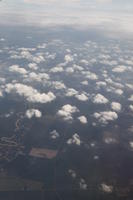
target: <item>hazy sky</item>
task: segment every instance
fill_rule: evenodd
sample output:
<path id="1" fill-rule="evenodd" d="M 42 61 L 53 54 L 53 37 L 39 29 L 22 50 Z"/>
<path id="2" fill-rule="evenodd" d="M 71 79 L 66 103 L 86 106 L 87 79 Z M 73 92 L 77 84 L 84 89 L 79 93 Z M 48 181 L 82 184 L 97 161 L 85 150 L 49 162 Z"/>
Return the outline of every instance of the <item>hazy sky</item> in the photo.
<path id="1" fill-rule="evenodd" d="M 71 25 L 77 28 L 87 28 L 94 27 L 107 30 L 111 32 L 112 30 L 119 33 L 123 32 L 128 34 L 132 34 L 133 32 L 132 24 L 133 20 L 133 0 L 4 0 L 0 2 L 0 24 L 16 25 L 26 25 L 39 26 L 43 27 L 44 26 Z"/>

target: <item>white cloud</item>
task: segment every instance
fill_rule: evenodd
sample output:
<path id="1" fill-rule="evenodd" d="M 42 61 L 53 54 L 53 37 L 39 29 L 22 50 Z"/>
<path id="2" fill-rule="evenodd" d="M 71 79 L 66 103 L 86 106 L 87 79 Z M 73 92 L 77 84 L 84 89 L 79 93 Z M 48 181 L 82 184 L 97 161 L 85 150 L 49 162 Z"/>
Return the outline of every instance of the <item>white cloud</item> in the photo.
<path id="1" fill-rule="evenodd" d="M 29 1 L 31 0 L 25 0 L 25 2 L 30 2 L 28 7 L 26 3 L 24 4 L 22 0 L 20 3 L 16 1 L 12 4 L 7 7 L 6 3 L 1 3 L 0 22 L 2 24 L 25 25 L 25 26 L 29 25 L 37 27 L 52 26 L 68 25 L 80 29 L 96 28 L 99 31 L 103 31 L 103 33 L 113 36 L 118 36 L 131 34 L 133 33 L 132 20 L 132 12 L 124 12 L 120 12 L 121 8 L 123 9 L 127 9 L 122 5 L 126 5 L 123 3 L 119 7 L 118 12 L 112 12 L 114 7 L 106 5 L 105 0 L 98 0 L 104 2 L 104 8 L 101 6 L 103 3 L 96 3 L 96 0 L 87 1 L 79 0 L 68 0 L 60 1 L 62 0 L 55 1 L 49 0 L 42 0 L 34 1 L 36 0 Z M 14 3 L 16 8 L 20 6 L 22 2 L 21 10 L 17 9 L 14 9 Z M 36 7 L 31 5 L 35 5 L 36 4 L 39 8 L 39 12 L 36 12 Z M 116 3 L 113 0 L 113 5 Z M 132 6 L 130 6 L 130 11 L 131 11 Z M 6 17 L 8 12 L 8 18 Z"/>
<path id="2" fill-rule="evenodd" d="M 82 178 L 81 178 L 79 183 L 80 187 L 80 189 L 85 190 L 86 190 L 88 186 L 87 185 L 84 179 Z"/>
<path id="3" fill-rule="evenodd" d="M 38 54 L 32 55 L 30 51 L 35 50 L 35 49 L 21 48 L 18 49 L 22 52 L 19 53 L 19 55 L 15 55 L 11 56 L 11 58 L 20 59 L 25 59 L 33 63 L 34 63 L 34 62 L 38 64 L 42 62 L 45 62 L 45 58 L 40 54 Z"/>
<path id="4" fill-rule="evenodd" d="M 75 97 L 76 98 L 81 101 L 87 101 L 88 99 L 88 97 L 83 93 L 81 94 L 76 94 Z"/>
<path id="5" fill-rule="evenodd" d="M 30 109 L 28 110 L 27 110 L 25 115 L 26 115 L 27 118 L 31 119 L 33 117 L 39 118 L 43 115 L 42 114 L 38 109 Z"/>
<path id="6" fill-rule="evenodd" d="M 72 62 L 74 60 L 72 55 L 68 54 L 66 55 L 65 55 L 64 59 L 66 62 L 67 63 Z"/>
<path id="7" fill-rule="evenodd" d="M 44 93 L 41 93 L 39 92 L 35 89 L 30 86 L 29 86 L 19 83 L 12 84 L 10 83 L 8 84 L 6 84 L 5 88 L 5 92 L 9 93 L 13 92 L 13 91 L 21 96 L 23 96 L 28 100 L 26 101 L 37 103 L 47 103 L 52 101 L 56 98 L 54 94 L 51 92 L 46 93 L 48 94 Z"/>
<path id="8" fill-rule="evenodd" d="M 115 112 L 109 111 L 106 111 L 102 112 L 98 112 L 100 113 L 96 112 L 95 111 L 94 116 L 97 120 L 98 119 L 99 122 L 104 124 L 108 124 L 109 121 L 113 121 L 117 119 L 118 117 L 117 113 Z"/>
<path id="9" fill-rule="evenodd" d="M 124 88 L 124 85 L 120 83 L 113 81 L 112 84 L 114 87 L 122 89 Z"/>
<path id="10" fill-rule="evenodd" d="M 0 83 L 5 83 L 6 79 L 2 77 L 0 77 Z"/>
<path id="11" fill-rule="evenodd" d="M 45 58 L 41 55 L 37 55 L 39 56 L 34 56 L 32 57 L 32 61 L 39 64 L 39 63 L 44 62 L 45 62 Z"/>
<path id="12" fill-rule="evenodd" d="M 69 97 L 74 96 L 78 94 L 78 91 L 72 88 L 69 88 L 66 93 L 67 94 L 65 95 Z"/>
<path id="13" fill-rule="evenodd" d="M 13 65 L 9 67 L 9 71 L 11 72 L 15 72 L 25 75 L 23 74 L 27 74 L 27 70 L 18 66 L 19 65 Z"/>
<path id="14" fill-rule="evenodd" d="M 133 84 L 127 84 L 125 85 L 129 88 L 127 89 L 133 90 Z"/>
<path id="15" fill-rule="evenodd" d="M 81 141 L 79 136 L 76 132 L 72 137 L 73 138 L 68 139 L 67 142 L 68 145 L 74 144 L 80 146 L 81 145 Z"/>
<path id="16" fill-rule="evenodd" d="M 78 71 L 83 71 L 85 69 L 83 67 L 75 64 L 73 65 L 73 69 L 74 69 Z"/>
<path id="17" fill-rule="evenodd" d="M 37 64 L 35 63 L 29 63 L 28 66 L 30 69 L 37 70 L 38 68 Z"/>
<path id="18" fill-rule="evenodd" d="M 61 117 L 66 121 L 72 120 L 73 119 L 72 114 L 78 112 L 79 112 L 79 111 L 76 106 L 72 106 L 69 104 L 64 105 L 61 109 L 61 110 L 58 111 L 57 114 L 57 115 Z"/>
<path id="19" fill-rule="evenodd" d="M 123 90 L 119 89 L 114 89 L 113 92 L 119 95 L 122 95 L 123 94 Z"/>
<path id="20" fill-rule="evenodd" d="M 128 100 L 130 101 L 133 101 L 133 96 L 132 94 Z"/>
<path id="21" fill-rule="evenodd" d="M 113 102 L 111 103 L 111 107 L 114 111 L 118 112 L 121 111 L 122 106 L 121 105 L 121 104 L 117 102 Z"/>
<path id="22" fill-rule="evenodd" d="M 125 72 L 127 69 L 127 67 L 122 65 L 120 65 L 112 69 L 113 72 L 120 73 Z"/>
<path id="23" fill-rule="evenodd" d="M 50 54 L 48 53 L 50 52 L 46 52 L 45 57 L 46 59 L 51 60 L 49 59 L 54 60 L 56 57 L 56 53 Z"/>
<path id="24" fill-rule="evenodd" d="M 69 174 L 73 177 L 71 178 L 76 178 L 77 176 L 76 172 L 74 170 L 70 169 L 68 170 Z"/>
<path id="25" fill-rule="evenodd" d="M 41 5 L 41 6 L 46 4 L 53 3 L 58 4 L 62 4 L 62 2 L 60 0 L 37 0 L 39 1 L 33 0 L 24 0 L 25 3 L 28 3 L 37 5 Z M 69 2 L 69 3 L 72 2 L 70 3 L 74 2 L 77 3 L 75 2 L 80 2 L 80 0 L 64 0 L 63 3 L 66 3 L 65 4 Z"/>
<path id="26" fill-rule="evenodd" d="M 65 89 L 66 87 L 64 83 L 57 81 L 53 81 L 52 84 L 53 87 L 58 90 Z"/>
<path id="27" fill-rule="evenodd" d="M 44 43 L 39 45 L 36 47 L 40 49 L 45 49 L 47 45 L 48 44 Z"/>
<path id="28" fill-rule="evenodd" d="M 27 50 L 22 50 L 20 53 L 20 58 L 24 58 L 28 60 L 32 60 L 32 54 Z"/>
<path id="29" fill-rule="evenodd" d="M 51 138 L 55 140 L 56 139 L 60 136 L 58 132 L 55 130 L 51 131 L 50 134 Z"/>
<path id="30" fill-rule="evenodd" d="M 81 64 L 88 65 L 89 63 L 87 60 L 84 59 L 80 60 L 80 62 Z"/>
<path id="31" fill-rule="evenodd" d="M 0 38 L 0 41 L 3 42 L 5 41 L 5 38 Z"/>
<path id="32" fill-rule="evenodd" d="M 72 88 L 68 88 L 67 93 L 66 91 L 66 96 L 71 97 L 71 96 L 75 96 L 75 98 L 76 98 L 80 101 L 87 101 L 88 100 L 88 96 L 84 93 L 78 94 L 80 93 L 76 90 Z"/>
<path id="33" fill-rule="evenodd" d="M 108 103 L 108 99 L 103 96 L 104 95 L 98 94 L 93 98 L 93 103 L 98 104 L 104 104 Z"/>
<path id="34" fill-rule="evenodd" d="M 106 183 L 102 183 L 101 186 L 101 190 L 106 193 L 112 193 L 113 191 L 113 186 L 105 184 Z"/>
<path id="35" fill-rule="evenodd" d="M 55 67 L 54 67 L 49 71 L 53 73 L 63 72 L 64 70 L 62 66 L 57 66 Z"/>
<path id="36" fill-rule="evenodd" d="M 133 150 L 133 141 L 131 141 L 129 142 L 130 148 L 132 148 Z"/>
<path id="37" fill-rule="evenodd" d="M 71 67 L 67 67 L 66 70 L 67 73 L 73 73 L 74 71 L 75 70 Z"/>
<path id="38" fill-rule="evenodd" d="M 34 81 L 41 82 L 47 80 L 51 79 L 50 78 L 48 74 L 44 73 L 38 73 L 38 74 L 34 72 L 32 72 L 28 74 L 27 77 L 28 81 L 31 80 L 29 81 Z"/>
<path id="39" fill-rule="evenodd" d="M 98 76 L 94 73 L 87 71 L 83 71 L 82 74 L 84 74 L 87 79 L 93 80 L 97 80 L 98 78 Z"/>
<path id="40" fill-rule="evenodd" d="M 117 140 L 116 139 L 109 136 L 105 136 L 104 138 L 104 142 L 107 144 L 113 144 L 117 142 Z"/>
<path id="41" fill-rule="evenodd" d="M 0 91 L 0 97 L 3 97 L 3 94 L 1 90 Z"/>
<path id="42" fill-rule="evenodd" d="M 95 160 L 98 160 L 99 158 L 100 157 L 96 155 L 92 158 Z"/>
<path id="43" fill-rule="evenodd" d="M 81 84 L 84 85 L 88 85 L 88 81 L 84 80 L 86 81 L 82 81 Z"/>
<path id="44" fill-rule="evenodd" d="M 86 123 L 88 122 L 86 117 L 85 116 L 81 116 L 77 118 L 79 119 L 79 121 L 84 124 L 88 124 Z"/>
<path id="45" fill-rule="evenodd" d="M 128 65 L 133 65 L 133 60 L 124 60 L 124 63 Z"/>
<path id="46" fill-rule="evenodd" d="M 99 87 L 104 87 L 108 84 L 107 83 L 103 81 L 98 81 L 100 82 L 96 82 L 96 85 Z"/>
<path id="47" fill-rule="evenodd" d="M 112 3 L 112 0 L 96 0 L 98 4 L 99 3 Z"/>
<path id="48" fill-rule="evenodd" d="M 133 105 L 129 105 L 130 110 L 133 111 Z"/>
<path id="49" fill-rule="evenodd" d="M 123 94 L 123 90 L 121 89 L 117 89 L 113 87 L 110 87 L 106 89 L 109 93 L 110 92 L 114 93 L 118 95 L 122 95 Z"/>

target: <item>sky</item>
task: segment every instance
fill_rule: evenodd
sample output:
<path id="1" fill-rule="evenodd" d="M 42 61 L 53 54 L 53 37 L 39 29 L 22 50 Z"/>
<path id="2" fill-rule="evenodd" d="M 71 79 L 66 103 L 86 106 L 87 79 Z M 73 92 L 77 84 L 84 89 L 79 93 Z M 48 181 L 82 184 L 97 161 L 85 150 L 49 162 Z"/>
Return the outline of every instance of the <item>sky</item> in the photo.
<path id="1" fill-rule="evenodd" d="M 72 0 L 37 0 L 39 1 L 33 0 L 2 0 L 0 3 L 0 24 L 2 25 L 33 26 L 37 27 L 56 26 L 72 26 L 79 29 L 91 28 L 95 28 L 107 31 L 111 33 L 115 32 L 115 33 L 119 34 L 123 33 L 124 34 L 131 35 L 133 32 L 132 20 L 133 18 L 133 1 L 131 0 Z"/>

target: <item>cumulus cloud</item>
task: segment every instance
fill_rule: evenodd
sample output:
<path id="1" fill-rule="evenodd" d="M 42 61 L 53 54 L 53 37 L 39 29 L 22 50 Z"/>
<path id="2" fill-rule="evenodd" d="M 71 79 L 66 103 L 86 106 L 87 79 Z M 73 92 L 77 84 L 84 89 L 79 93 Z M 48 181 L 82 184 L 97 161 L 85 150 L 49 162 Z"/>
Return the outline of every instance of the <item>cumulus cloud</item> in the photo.
<path id="1" fill-rule="evenodd" d="M 66 91 L 66 96 L 70 97 L 73 96 L 77 95 L 78 93 L 78 91 L 72 88 L 68 88 L 67 93 Z"/>
<path id="2" fill-rule="evenodd" d="M 98 78 L 98 77 L 95 73 L 88 71 L 83 71 L 82 74 L 84 74 L 87 80 L 88 79 L 93 80 L 97 80 Z"/>
<path id="3" fill-rule="evenodd" d="M 76 90 L 72 88 L 69 88 L 66 93 L 66 96 L 70 97 L 73 96 L 80 101 L 87 101 L 88 100 L 88 96 L 84 93 L 86 92 L 80 93 Z"/>
<path id="4" fill-rule="evenodd" d="M 123 90 L 121 89 L 113 89 L 113 91 L 115 94 L 122 95 L 123 94 Z"/>
<path id="5" fill-rule="evenodd" d="M 73 106 L 69 104 L 67 104 L 63 106 L 57 113 L 57 115 L 61 117 L 66 121 L 72 120 L 73 119 L 72 114 L 78 112 L 79 112 L 79 111 L 76 106 Z"/>
<path id="6" fill-rule="evenodd" d="M 33 81 L 41 82 L 47 80 L 51 79 L 50 78 L 48 74 L 46 73 L 38 73 L 38 74 L 34 72 L 32 72 L 27 75 L 28 80 Z"/>
<path id="7" fill-rule="evenodd" d="M 122 73 L 126 71 L 127 69 L 127 67 L 122 65 L 120 65 L 112 69 L 112 71 L 118 73 Z"/>
<path id="8" fill-rule="evenodd" d="M 32 63 L 37 63 L 38 64 L 42 62 L 45 62 L 45 57 L 44 59 L 43 55 L 36 53 L 38 54 L 32 55 L 30 51 L 32 51 L 32 49 L 22 48 L 20 48 L 19 51 L 20 51 L 18 55 L 18 53 L 15 55 L 11 55 L 11 58 L 18 59 L 25 59 Z M 35 50 L 34 48 L 33 50 Z"/>
<path id="9" fill-rule="evenodd" d="M 3 97 L 3 93 L 0 89 L 0 97 Z"/>
<path id="10" fill-rule="evenodd" d="M 122 106 L 121 105 L 121 104 L 117 102 L 113 102 L 111 103 L 111 107 L 114 111 L 118 112 L 121 111 Z"/>
<path id="11" fill-rule="evenodd" d="M 88 81 L 84 80 L 86 81 L 82 81 L 81 83 L 82 85 L 86 85 L 87 86 L 88 85 Z"/>
<path id="12" fill-rule="evenodd" d="M 50 132 L 50 136 L 53 140 L 57 139 L 60 135 L 56 130 L 54 130 Z"/>
<path id="13" fill-rule="evenodd" d="M 31 119 L 33 117 L 39 118 L 43 115 L 42 114 L 38 109 L 31 109 L 27 110 L 25 114 L 27 118 Z"/>
<path id="14" fill-rule="evenodd" d="M 19 56 L 18 59 L 19 57 L 22 58 L 29 60 L 32 60 L 33 57 L 31 53 L 26 49 L 22 49 L 22 51 L 21 51 Z"/>
<path id="15" fill-rule="evenodd" d="M 87 185 L 84 179 L 82 178 L 81 178 L 79 183 L 80 189 L 85 190 L 86 190 L 88 186 Z"/>
<path id="16" fill-rule="evenodd" d="M 131 149 L 133 149 L 133 141 L 130 141 L 129 144 Z"/>
<path id="17" fill-rule="evenodd" d="M 69 174 L 73 177 L 71 178 L 76 178 L 77 176 L 76 172 L 74 170 L 70 169 L 68 170 Z"/>
<path id="18" fill-rule="evenodd" d="M 98 81 L 100 82 L 96 82 L 96 85 L 99 87 L 106 87 L 107 83 L 103 81 Z"/>
<path id="19" fill-rule="evenodd" d="M 98 112 L 100 113 L 96 112 L 95 111 L 94 116 L 97 120 L 98 119 L 99 122 L 104 124 L 108 124 L 109 121 L 113 121 L 117 119 L 118 117 L 117 113 L 115 112 L 109 111 L 106 111 L 102 112 Z"/>
<path id="20" fill-rule="evenodd" d="M 64 83 L 57 81 L 53 81 L 52 84 L 53 87 L 58 90 L 65 89 L 66 87 Z"/>
<path id="21" fill-rule="evenodd" d="M 77 118 L 79 119 L 79 121 L 84 124 L 88 124 L 86 123 L 88 122 L 86 117 L 85 116 L 81 116 Z"/>
<path id="22" fill-rule="evenodd" d="M 112 193 L 113 191 L 113 186 L 105 184 L 106 183 L 102 183 L 101 186 L 101 190 L 106 193 Z"/>
<path id="23" fill-rule="evenodd" d="M 2 77 L 0 77 L 0 83 L 5 83 L 6 79 Z"/>
<path id="24" fill-rule="evenodd" d="M 63 72 L 64 70 L 62 66 L 57 66 L 55 67 L 54 67 L 49 71 L 53 73 Z"/>
<path id="25" fill-rule="evenodd" d="M 83 71 L 84 69 L 82 66 L 75 64 L 74 63 L 73 68 L 74 70 L 79 71 Z"/>
<path id="26" fill-rule="evenodd" d="M 48 44 L 44 43 L 39 45 L 36 47 L 40 49 L 45 49 L 47 45 Z"/>
<path id="27" fill-rule="evenodd" d="M 87 101 L 88 99 L 88 97 L 83 93 L 81 94 L 76 94 L 75 96 L 78 100 L 83 101 Z"/>
<path id="28" fill-rule="evenodd" d="M 89 63 L 87 60 L 84 59 L 80 60 L 80 62 L 81 64 L 88 65 Z"/>
<path id="29" fill-rule="evenodd" d="M 29 86 L 19 83 L 11 84 L 13 83 L 9 83 L 7 84 L 6 84 L 5 88 L 5 92 L 9 93 L 14 92 L 21 96 L 25 97 L 28 100 L 26 101 L 37 103 L 47 103 L 52 101 L 56 98 L 54 94 L 51 92 L 46 93 L 48 94 L 44 93 L 41 93 L 39 92 L 35 89 L 30 86 Z"/>
<path id="30" fill-rule="evenodd" d="M 133 111 L 133 105 L 129 105 L 130 110 Z"/>
<path id="31" fill-rule="evenodd" d="M 3 42 L 5 41 L 5 38 L 0 38 L 0 41 Z"/>
<path id="32" fill-rule="evenodd" d="M 126 83 L 126 86 L 129 88 L 127 89 L 133 90 L 133 84 L 130 84 Z"/>
<path id="33" fill-rule="evenodd" d="M 28 67 L 33 70 L 37 70 L 38 68 L 37 64 L 35 63 L 30 63 L 29 62 Z"/>
<path id="34" fill-rule="evenodd" d="M 45 62 L 45 58 L 41 55 L 36 55 L 38 56 L 32 56 L 32 61 L 39 64 L 39 63 L 44 62 Z"/>
<path id="35" fill-rule="evenodd" d="M 18 66 L 19 65 L 13 65 L 9 67 L 9 71 L 11 72 L 15 72 L 25 75 L 23 74 L 27 74 L 27 70 Z"/>
<path id="36" fill-rule="evenodd" d="M 104 95 L 98 94 L 93 98 L 93 103 L 98 104 L 104 104 L 108 103 L 108 99 L 103 96 Z"/>
<path id="37" fill-rule="evenodd" d="M 123 94 L 123 90 L 122 89 L 118 89 L 113 87 L 110 87 L 106 89 L 108 92 L 114 93 L 118 95 L 122 95 Z"/>
<path id="38" fill-rule="evenodd" d="M 74 60 L 72 55 L 68 54 L 66 55 L 65 55 L 64 59 L 66 63 L 72 62 Z"/>
<path id="39" fill-rule="evenodd" d="M 68 139 L 67 142 L 68 145 L 74 144 L 80 146 L 81 144 L 80 136 L 76 133 L 71 137 L 73 138 Z"/>
<path id="40" fill-rule="evenodd" d="M 130 101 L 133 101 L 133 96 L 132 94 L 128 100 Z"/>
<path id="41" fill-rule="evenodd" d="M 72 67 L 67 67 L 66 70 L 66 72 L 71 74 L 72 72 L 73 74 L 74 70 Z"/>
<path id="42" fill-rule="evenodd" d="M 107 144 L 113 144 L 117 142 L 118 141 L 114 138 L 108 136 L 104 138 L 104 142 Z"/>

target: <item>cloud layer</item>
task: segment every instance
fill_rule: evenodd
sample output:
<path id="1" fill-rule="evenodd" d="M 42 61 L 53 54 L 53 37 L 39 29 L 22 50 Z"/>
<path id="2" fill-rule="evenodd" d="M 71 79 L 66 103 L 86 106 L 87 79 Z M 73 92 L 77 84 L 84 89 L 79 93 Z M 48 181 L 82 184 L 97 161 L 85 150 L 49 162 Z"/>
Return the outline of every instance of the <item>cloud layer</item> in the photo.
<path id="1" fill-rule="evenodd" d="M 114 34 L 125 34 L 125 33 L 129 34 L 133 33 L 132 22 L 132 18 L 133 4 L 130 0 L 119 2 L 121 1 L 101 0 L 88 1 L 86 0 L 83 1 L 79 0 L 65 0 L 61 2 L 60 0 L 41 0 L 37 1 L 33 0 L 27 0 L 15 1 L 12 3 L 8 0 L 7 3 L 1 1 L 0 7 L 1 11 L 0 16 L 0 24 L 28 25 L 44 27 L 45 26 L 58 26 L 63 25 L 72 26 L 78 28 L 87 28 L 87 29 L 91 27 L 96 28 L 105 32 L 111 35 Z M 71 59 L 70 57 L 66 57 L 66 59 Z"/>

